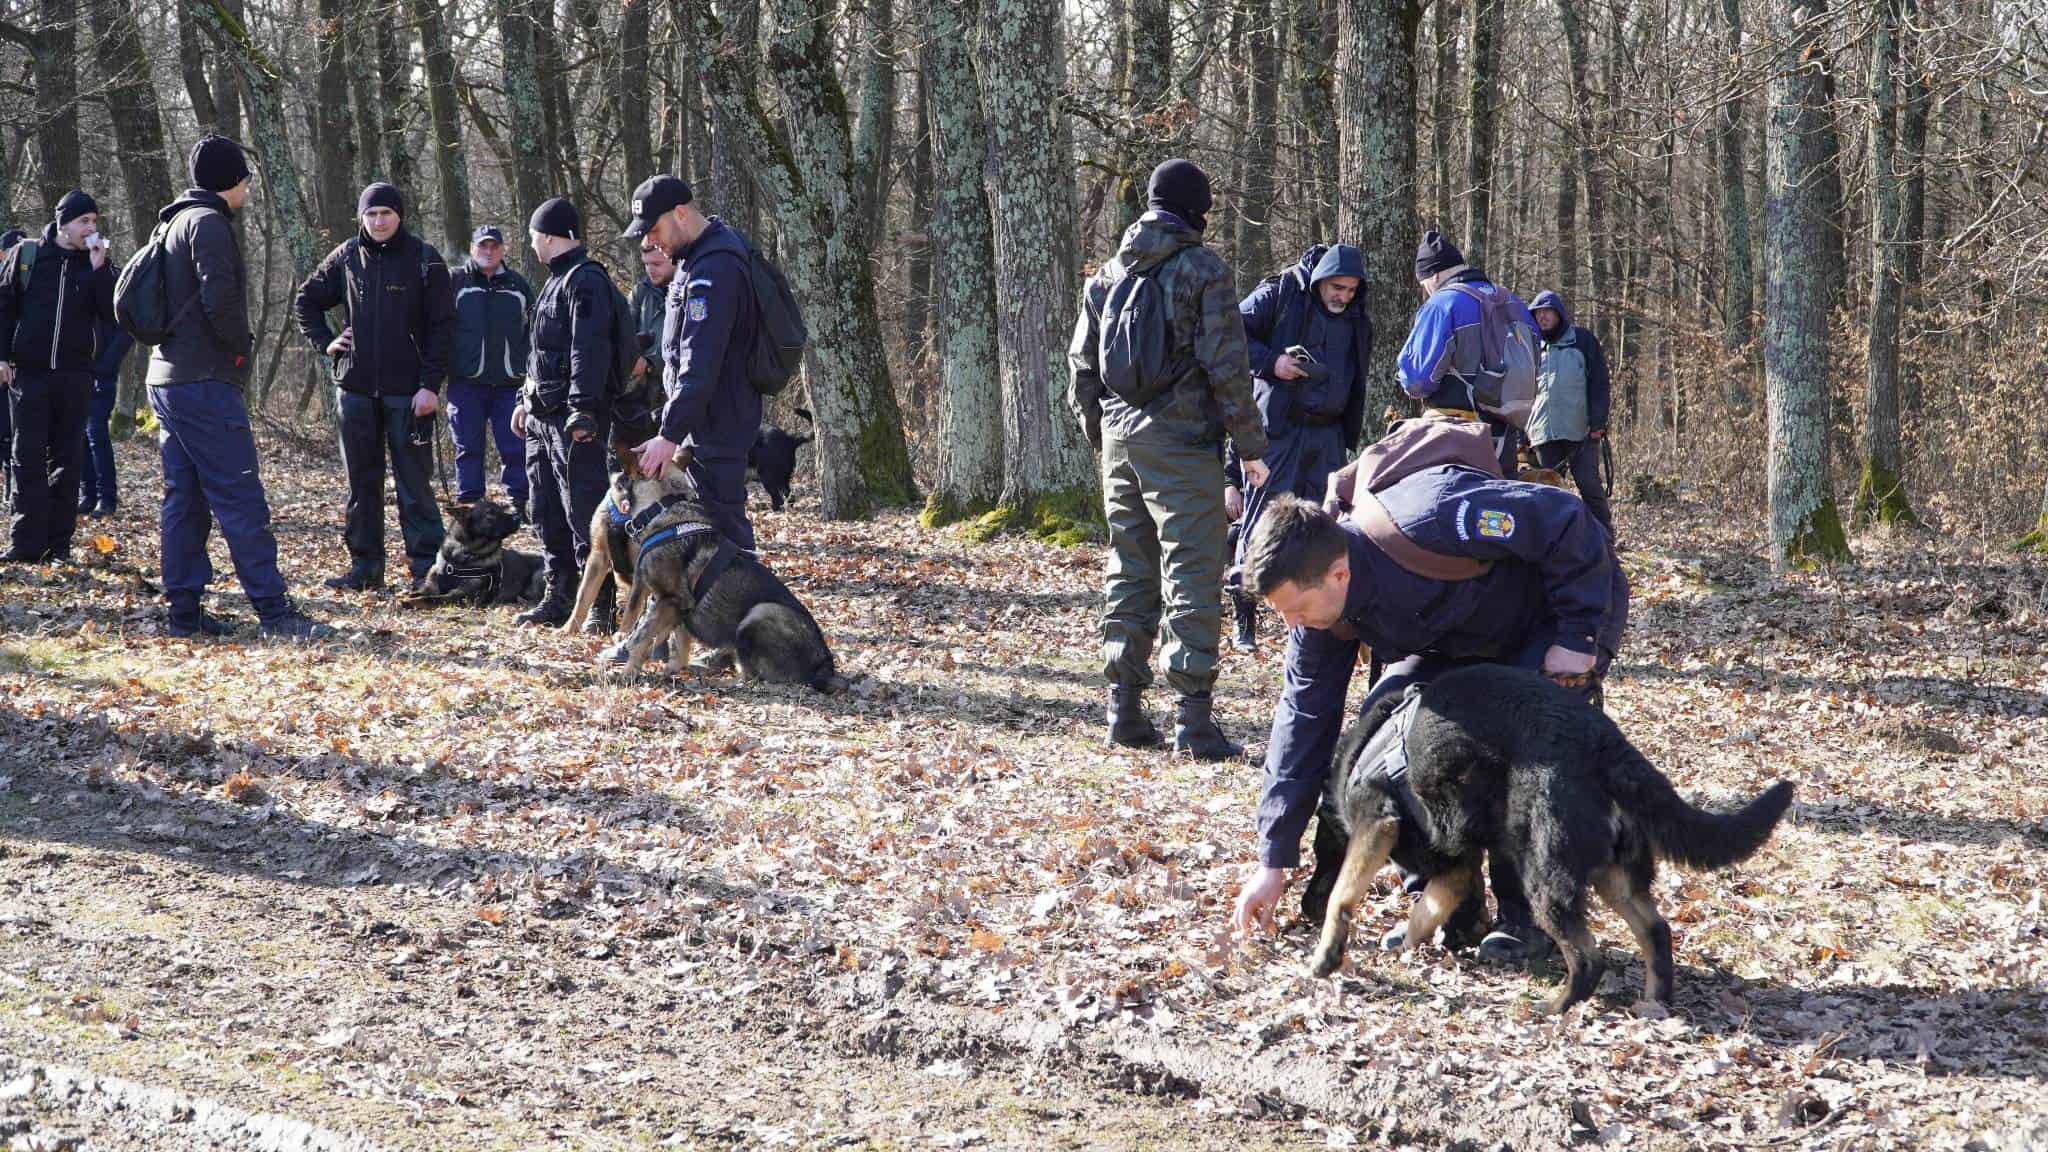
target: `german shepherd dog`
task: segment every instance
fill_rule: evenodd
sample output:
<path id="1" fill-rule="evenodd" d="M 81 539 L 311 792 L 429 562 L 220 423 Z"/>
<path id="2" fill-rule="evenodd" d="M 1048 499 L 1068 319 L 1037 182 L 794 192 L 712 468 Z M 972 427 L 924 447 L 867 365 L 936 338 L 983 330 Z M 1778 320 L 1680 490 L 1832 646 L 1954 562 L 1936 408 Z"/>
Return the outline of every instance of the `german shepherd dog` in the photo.
<path id="1" fill-rule="evenodd" d="M 659 480 L 625 473 L 614 480 L 610 496 L 593 519 L 591 549 L 567 632 L 580 628 L 608 574 L 629 594 L 625 617 L 636 622 L 626 641 L 628 676 L 638 674 L 657 639 L 669 640 L 668 672 L 679 672 L 687 665 L 694 642 L 732 653 L 741 675 L 748 680 L 807 684 L 821 692 L 837 692 L 846 686 L 818 624 L 794 594 L 754 556 L 738 550 L 716 531 L 687 473 L 671 467 Z"/>
<path id="2" fill-rule="evenodd" d="M 766 426 L 759 430 L 756 440 L 749 450 L 747 460 L 748 477 L 760 483 L 770 499 L 772 510 L 781 511 L 790 494 L 799 449 L 812 441 L 813 437 L 796 435 L 773 426 Z M 813 422 L 811 413 L 800 407 L 793 411 L 808 424 Z"/>
<path id="3" fill-rule="evenodd" d="M 462 601 L 482 606 L 537 602 L 544 594 L 544 566 L 540 556 L 507 548 L 504 542 L 517 532 L 521 522 L 508 508 L 488 498 L 467 504 L 448 503 L 443 506 L 450 523 L 449 533 L 418 593 L 408 598 L 411 603 Z"/>
<path id="4" fill-rule="evenodd" d="M 1429 939 L 1467 895 L 1477 892 L 1484 852 L 1505 852 L 1516 864 L 1538 924 L 1555 939 L 1569 971 L 1566 987 L 1542 1009 L 1555 1014 L 1592 995 L 1604 971 L 1604 960 L 1586 925 L 1586 889 L 1590 884 L 1628 925 L 1646 962 L 1645 999 L 1669 1004 L 1674 982 L 1670 928 L 1656 907 L 1651 886 L 1658 858 L 1700 869 L 1722 869 L 1748 858 L 1766 842 L 1792 801 L 1792 783 L 1779 781 L 1738 811 L 1714 814 L 1689 805 L 1604 713 L 1539 674 L 1502 665 L 1484 664 L 1458 669 L 1418 689 L 1404 739 L 1406 775 L 1390 780 L 1377 755 L 1362 755 L 1392 708 L 1377 709 L 1347 731 L 1334 758 L 1338 810 L 1351 838 L 1331 897 L 1311 970 L 1323 977 L 1341 968 L 1353 912 L 1389 856 L 1425 852 L 1434 858 L 1428 885 L 1411 913 L 1403 947 Z"/>

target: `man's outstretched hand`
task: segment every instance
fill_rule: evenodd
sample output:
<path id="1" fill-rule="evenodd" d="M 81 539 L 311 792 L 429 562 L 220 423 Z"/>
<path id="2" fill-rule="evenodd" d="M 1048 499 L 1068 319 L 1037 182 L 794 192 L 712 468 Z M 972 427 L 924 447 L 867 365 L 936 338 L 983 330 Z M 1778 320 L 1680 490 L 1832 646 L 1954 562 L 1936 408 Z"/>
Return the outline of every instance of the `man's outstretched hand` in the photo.
<path id="1" fill-rule="evenodd" d="M 1274 931 L 1274 912 L 1287 885 L 1287 870 L 1255 865 L 1249 874 L 1235 904 L 1232 921 L 1233 929 L 1241 936 L 1249 938 L 1255 929 L 1261 928 L 1268 932 Z"/>

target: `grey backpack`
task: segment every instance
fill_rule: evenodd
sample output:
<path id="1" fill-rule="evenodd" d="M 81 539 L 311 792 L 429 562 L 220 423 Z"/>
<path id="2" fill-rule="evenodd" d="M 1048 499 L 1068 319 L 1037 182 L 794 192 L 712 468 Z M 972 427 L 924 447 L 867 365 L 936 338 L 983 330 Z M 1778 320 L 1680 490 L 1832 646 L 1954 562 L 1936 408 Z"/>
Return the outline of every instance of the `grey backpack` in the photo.
<path id="1" fill-rule="evenodd" d="M 1518 428 L 1524 427 L 1535 403 L 1538 355 L 1535 333 L 1524 323 L 1507 292 L 1497 286 L 1457 283 L 1448 287 L 1474 300 L 1481 310 L 1481 362 L 1478 371 L 1470 381 L 1474 401 L 1480 410 L 1499 417 Z"/>

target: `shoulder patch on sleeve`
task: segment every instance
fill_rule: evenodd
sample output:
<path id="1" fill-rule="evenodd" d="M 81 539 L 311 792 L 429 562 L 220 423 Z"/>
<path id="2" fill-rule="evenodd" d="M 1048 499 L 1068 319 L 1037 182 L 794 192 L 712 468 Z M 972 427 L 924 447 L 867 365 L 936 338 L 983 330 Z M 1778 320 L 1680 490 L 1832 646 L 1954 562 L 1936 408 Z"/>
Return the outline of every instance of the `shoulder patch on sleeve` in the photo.
<path id="1" fill-rule="evenodd" d="M 1481 537 L 1504 540 L 1512 537 L 1516 526 L 1514 517 L 1506 511 L 1490 509 L 1483 509 L 1478 513 L 1477 530 Z"/>
<path id="2" fill-rule="evenodd" d="M 688 306 L 688 316 L 691 321 L 702 323 L 708 315 L 708 303 L 702 296 L 694 296 L 689 299 Z"/>

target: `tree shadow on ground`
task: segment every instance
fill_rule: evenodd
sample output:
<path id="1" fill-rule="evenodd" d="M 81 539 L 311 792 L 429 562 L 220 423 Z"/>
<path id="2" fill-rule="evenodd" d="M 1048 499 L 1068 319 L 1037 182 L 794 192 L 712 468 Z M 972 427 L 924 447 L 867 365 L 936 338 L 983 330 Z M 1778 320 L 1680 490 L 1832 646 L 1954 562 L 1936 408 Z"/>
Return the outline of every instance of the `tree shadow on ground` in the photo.
<path id="1" fill-rule="evenodd" d="M 1746 691 L 1769 690 L 1830 692 L 1858 696 L 1869 694 L 1890 705 L 1920 704 L 1976 718 L 1988 707 L 2003 716 L 2021 716 L 2048 713 L 2048 694 L 1953 677 L 1894 675 L 1858 680 L 1780 672 L 1763 668 L 1730 668 L 1700 667 L 1675 670 L 1658 664 L 1616 663 L 1612 679 L 1622 683 L 1637 679 L 1650 682 L 1691 681 L 1719 688 L 1736 688 Z"/>

